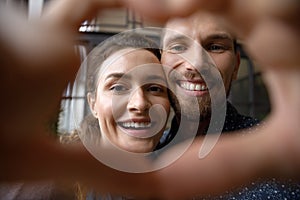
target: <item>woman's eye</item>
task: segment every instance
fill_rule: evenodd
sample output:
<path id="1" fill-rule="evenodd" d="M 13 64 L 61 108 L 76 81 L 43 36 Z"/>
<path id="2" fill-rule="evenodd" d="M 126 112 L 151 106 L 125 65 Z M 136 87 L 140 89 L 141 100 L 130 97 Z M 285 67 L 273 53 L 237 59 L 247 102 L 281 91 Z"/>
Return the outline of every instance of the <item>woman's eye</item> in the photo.
<path id="1" fill-rule="evenodd" d="M 150 86 L 148 89 L 148 91 L 157 93 L 161 93 L 165 92 L 165 88 L 163 86 L 159 86 L 155 85 L 154 86 Z"/>
<path id="2" fill-rule="evenodd" d="M 110 87 L 110 90 L 116 93 L 118 93 L 126 91 L 127 89 L 125 86 L 121 85 L 112 85 L 114 86 Z"/>

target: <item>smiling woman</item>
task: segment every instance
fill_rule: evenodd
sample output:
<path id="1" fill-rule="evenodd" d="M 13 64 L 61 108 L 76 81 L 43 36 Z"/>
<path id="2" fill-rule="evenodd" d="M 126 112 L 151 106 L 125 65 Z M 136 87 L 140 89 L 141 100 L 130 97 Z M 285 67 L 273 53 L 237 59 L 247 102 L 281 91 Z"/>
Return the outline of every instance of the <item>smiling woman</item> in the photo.
<path id="1" fill-rule="evenodd" d="M 81 139 L 86 146 L 116 147 L 129 152 L 140 153 L 152 152 L 158 144 L 164 130 L 170 109 L 167 89 L 167 85 L 163 68 L 160 64 L 160 53 L 157 45 L 151 40 L 137 33 L 124 32 L 113 37 L 103 42 L 94 49 L 87 58 L 86 63 L 88 63 L 87 98 L 91 113 L 84 119 L 78 132 Z"/>
<path id="2" fill-rule="evenodd" d="M 150 51 L 142 49 L 127 48 L 119 50 L 108 57 L 100 66 L 97 79 L 95 79 L 96 86 L 95 90 L 88 93 L 88 100 L 94 119 L 98 121 L 101 134 L 101 143 L 106 146 L 110 142 L 120 148 L 132 152 L 142 153 L 153 151 L 159 141 L 164 129 L 167 115 L 162 113 L 169 113 L 169 104 L 167 92 L 166 82 L 163 69 L 159 64 L 158 58 Z M 156 104 L 161 105 L 163 109 L 160 107 L 153 107 L 150 114 L 151 107 Z M 85 138 L 86 132 L 85 130 L 82 137 Z M 92 135 L 100 133 L 91 132 Z"/>

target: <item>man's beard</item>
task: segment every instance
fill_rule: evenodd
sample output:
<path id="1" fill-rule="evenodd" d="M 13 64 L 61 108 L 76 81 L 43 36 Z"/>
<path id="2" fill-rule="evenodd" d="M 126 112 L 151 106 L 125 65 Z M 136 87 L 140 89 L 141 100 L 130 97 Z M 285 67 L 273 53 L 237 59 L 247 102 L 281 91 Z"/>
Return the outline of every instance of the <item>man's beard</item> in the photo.
<path id="1" fill-rule="evenodd" d="M 222 79 L 217 79 L 214 73 L 219 71 L 209 70 L 206 75 L 206 81 L 208 81 L 207 86 L 210 88 L 207 94 L 200 96 L 190 96 L 176 90 L 179 86 L 177 82 L 185 77 L 192 77 L 193 73 L 186 72 L 183 76 L 175 71 L 173 71 L 168 75 L 169 81 L 168 79 L 170 90 L 170 98 L 171 104 L 177 117 L 181 116 L 192 121 L 204 121 L 211 118 L 212 110 L 212 102 L 211 97 L 213 98 L 214 108 L 217 108 L 226 104 L 226 102 L 223 102 L 224 98 L 222 98 L 222 94 L 221 90 L 224 90 L 224 84 Z M 230 90 L 224 91 L 227 97 Z"/>
<path id="2" fill-rule="evenodd" d="M 175 70 L 173 70 L 169 73 L 168 80 L 169 86 L 171 90 L 169 90 L 170 96 L 170 101 L 175 113 L 177 117 L 183 117 L 189 120 L 190 121 L 203 121 L 208 118 L 211 114 L 211 101 L 209 93 L 200 97 L 201 96 L 190 96 L 176 90 L 179 86 L 180 87 L 178 84 L 178 80 L 191 79 L 198 78 L 202 79 L 200 74 L 199 76 L 199 74 L 195 72 L 185 71 L 184 74 L 179 73 Z M 205 70 L 208 71 L 210 70 Z"/>
<path id="3" fill-rule="evenodd" d="M 202 97 L 193 97 L 185 95 L 177 95 L 177 96 L 172 92 L 170 92 L 170 101 L 176 115 L 177 116 L 181 116 L 191 121 L 203 121 L 209 118 L 211 114 L 211 100 L 209 95 L 206 95 Z"/>

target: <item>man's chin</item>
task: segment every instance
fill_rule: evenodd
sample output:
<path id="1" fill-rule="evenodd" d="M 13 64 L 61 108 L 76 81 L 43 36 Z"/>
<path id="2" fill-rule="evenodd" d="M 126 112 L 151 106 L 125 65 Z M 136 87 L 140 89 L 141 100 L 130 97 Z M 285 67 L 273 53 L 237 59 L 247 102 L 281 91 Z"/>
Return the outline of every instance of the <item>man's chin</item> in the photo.
<path id="1" fill-rule="evenodd" d="M 210 117 L 210 114 L 208 113 L 204 113 L 198 114 L 200 113 L 196 114 L 197 113 L 193 114 L 189 113 L 190 114 L 185 114 L 182 116 L 190 121 L 192 121 L 199 122 L 204 121 Z"/>
<path id="2" fill-rule="evenodd" d="M 194 122 L 199 122 L 207 120 L 211 115 L 211 110 L 209 106 L 205 106 L 207 107 L 196 109 L 183 109 L 177 112 L 176 111 L 177 116 L 181 116 L 182 118 L 186 119 L 191 122 L 196 121 Z"/>
<path id="3" fill-rule="evenodd" d="M 211 103 L 210 98 L 209 96 L 204 98 L 194 98 L 187 96 L 180 96 L 180 98 L 177 97 L 171 94 L 171 101 L 176 114 L 178 117 L 180 116 L 191 121 L 198 121 L 196 122 L 203 121 L 211 116 Z"/>

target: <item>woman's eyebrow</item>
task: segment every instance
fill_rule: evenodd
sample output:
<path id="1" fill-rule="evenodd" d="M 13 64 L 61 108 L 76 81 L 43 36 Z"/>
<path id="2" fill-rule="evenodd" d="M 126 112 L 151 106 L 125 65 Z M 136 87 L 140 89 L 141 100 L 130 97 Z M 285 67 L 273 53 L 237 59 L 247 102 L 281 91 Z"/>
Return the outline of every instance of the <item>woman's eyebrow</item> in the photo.
<path id="1" fill-rule="evenodd" d="M 149 75 L 144 78 L 144 79 L 146 82 L 155 83 L 159 82 L 160 83 L 166 83 L 166 78 L 164 76 L 154 75 Z M 129 80 L 133 78 L 132 77 L 130 74 L 122 73 L 112 73 L 108 75 L 105 79 L 105 81 L 109 79 L 125 79 Z"/>
<path id="2" fill-rule="evenodd" d="M 121 73 L 119 72 L 115 72 L 117 73 L 112 73 L 108 75 L 105 79 L 106 80 L 112 78 L 120 79 L 120 78 L 124 79 L 122 78 L 129 79 L 132 77 L 130 75 L 122 72 Z"/>
<path id="3" fill-rule="evenodd" d="M 159 80 L 165 83 L 166 83 L 166 78 L 158 75 L 150 75 L 146 77 L 146 81 L 155 81 L 155 80 L 159 81 Z"/>

